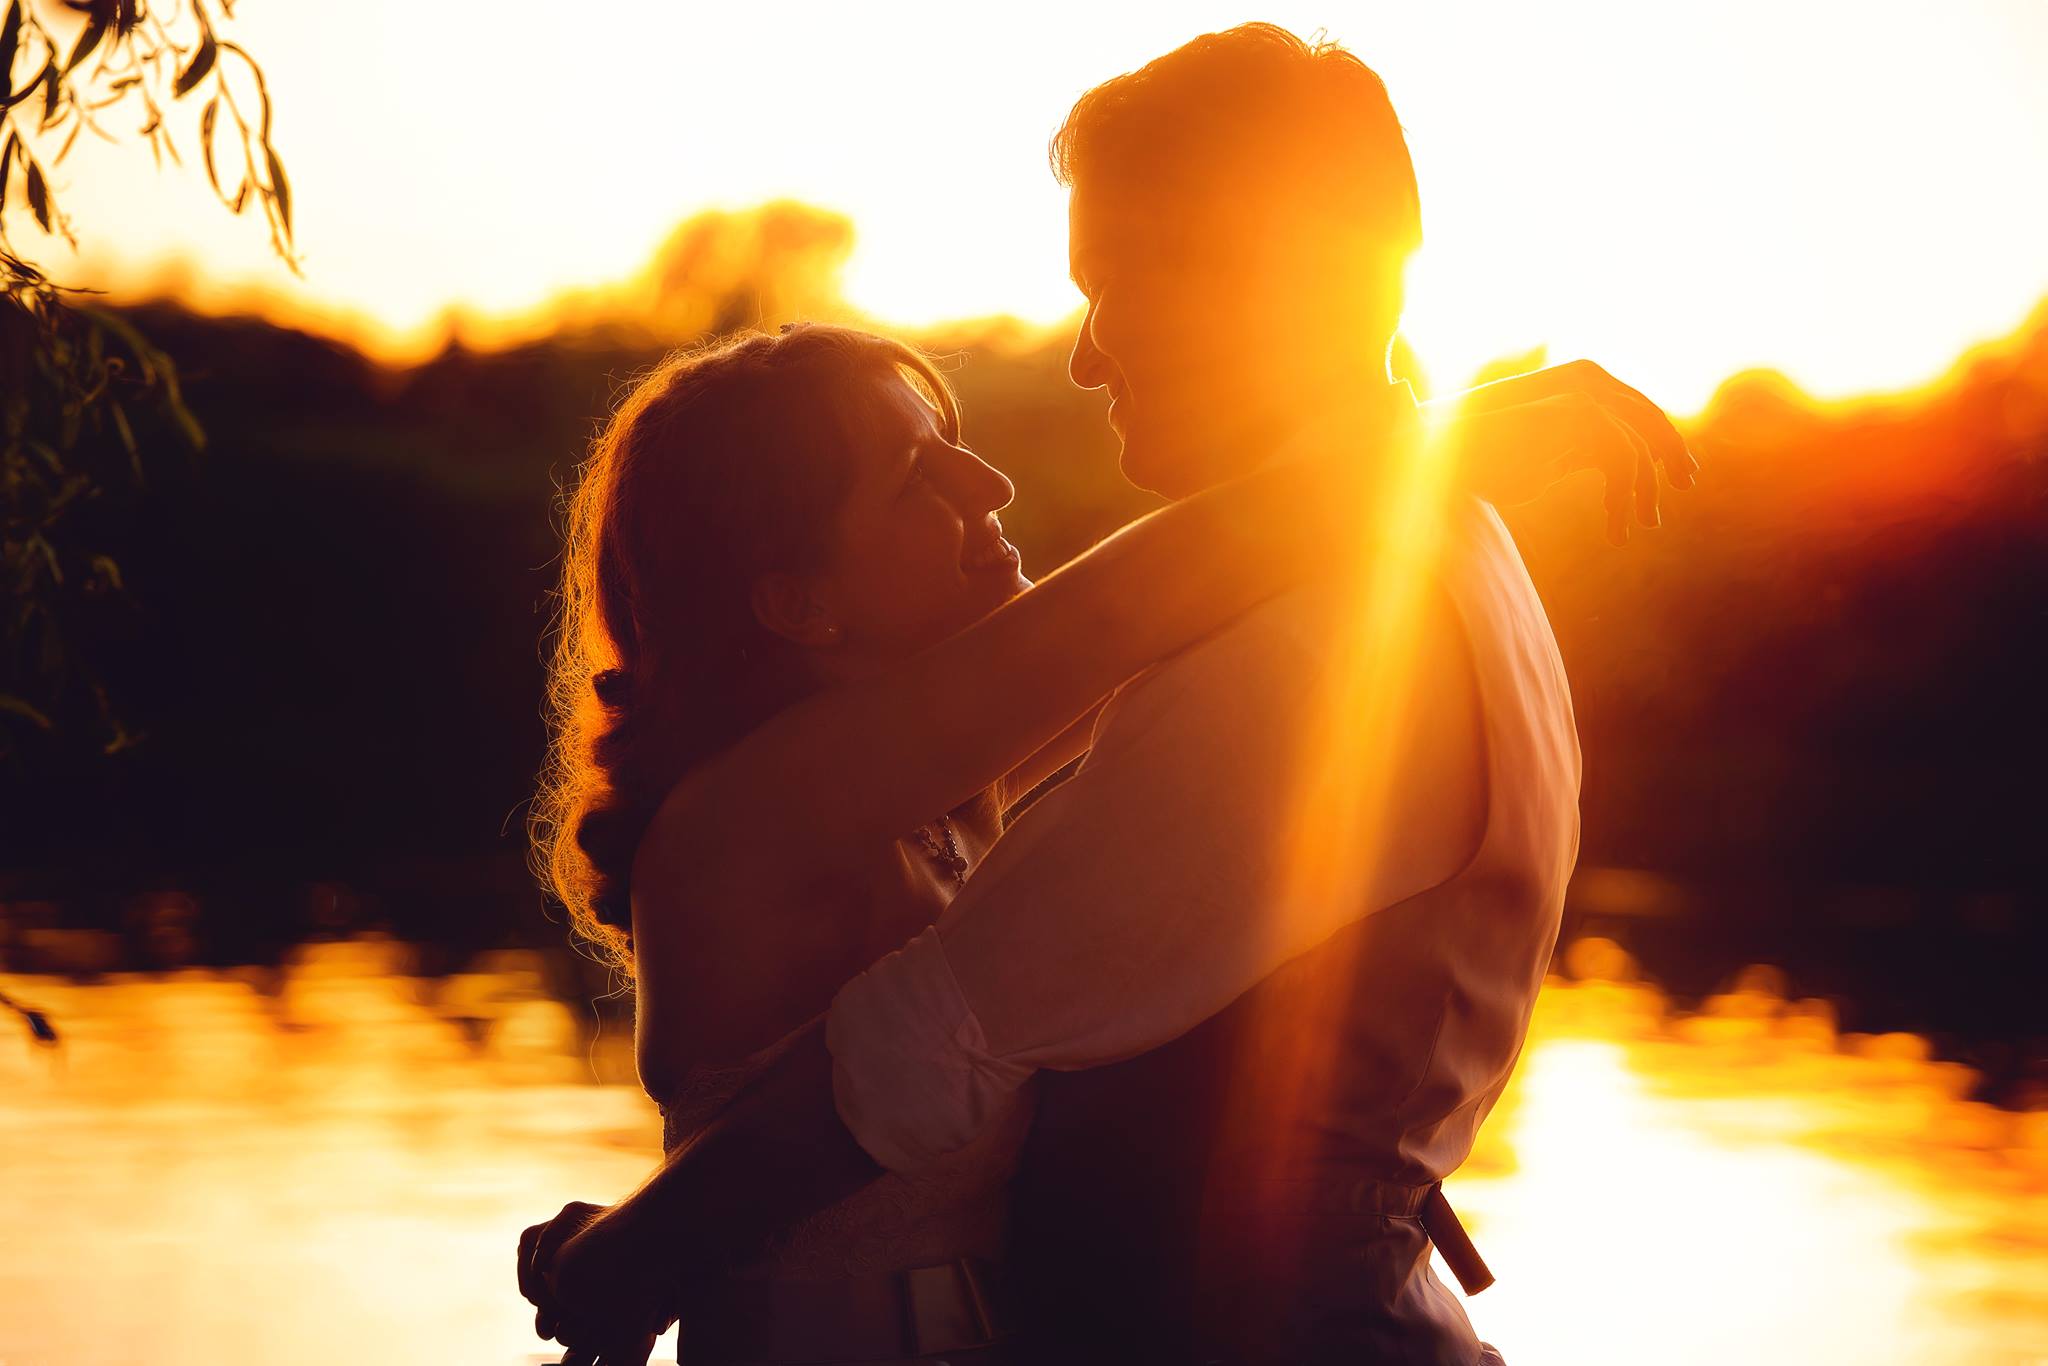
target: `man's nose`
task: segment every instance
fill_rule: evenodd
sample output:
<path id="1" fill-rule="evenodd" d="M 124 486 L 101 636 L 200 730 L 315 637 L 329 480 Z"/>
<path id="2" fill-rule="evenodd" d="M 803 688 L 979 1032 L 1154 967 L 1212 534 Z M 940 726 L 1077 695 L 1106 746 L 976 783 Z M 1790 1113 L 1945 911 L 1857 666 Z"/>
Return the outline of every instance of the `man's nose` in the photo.
<path id="1" fill-rule="evenodd" d="M 1071 381 L 1082 389 L 1094 389 L 1106 387 L 1110 380 L 1112 367 L 1107 357 L 1097 344 L 1093 335 L 1097 309 L 1091 306 L 1080 324 L 1070 356 L 1069 373 Z"/>

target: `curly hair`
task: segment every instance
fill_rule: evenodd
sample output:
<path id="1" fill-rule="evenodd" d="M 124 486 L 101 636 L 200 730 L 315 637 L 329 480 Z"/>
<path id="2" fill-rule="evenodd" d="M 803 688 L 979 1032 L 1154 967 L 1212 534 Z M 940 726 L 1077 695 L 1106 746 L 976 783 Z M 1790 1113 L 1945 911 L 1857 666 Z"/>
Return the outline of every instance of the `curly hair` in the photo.
<path id="1" fill-rule="evenodd" d="M 672 354 L 629 388 L 581 465 L 563 506 L 563 549 L 545 701 L 550 743 L 529 825 L 535 875 L 567 909 L 573 932 L 615 965 L 631 971 L 630 871 L 640 840 L 665 795 L 691 768 L 727 747 L 817 685 L 800 649 L 758 624 L 750 607 L 751 586 L 762 573 L 816 569 L 828 553 L 834 518 L 852 480 L 852 450 L 884 381 L 906 381 L 937 409 L 947 440 L 959 438 L 957 399 L 927 358 L 902 342 L 839 326 L 799 323 L 774 334 L 753 332 Z"/>

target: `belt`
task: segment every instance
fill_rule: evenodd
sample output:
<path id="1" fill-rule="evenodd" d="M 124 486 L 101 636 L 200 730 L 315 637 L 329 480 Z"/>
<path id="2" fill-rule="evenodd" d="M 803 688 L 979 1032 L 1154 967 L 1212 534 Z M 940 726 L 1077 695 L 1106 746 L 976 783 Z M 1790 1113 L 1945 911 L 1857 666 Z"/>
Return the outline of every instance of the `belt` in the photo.
<path id="1" fill-rule="evenodd" d="M 959 1258 L 939 1265 L 817 1282 L 725 1280 L 700 1286 L 689 1295 L 681 1313 L 681 1332 L 689 1361 L 711 1363 L 775 1363 L 786 1366 L 808 1363 L 894 1362 L 997 1345 L 1016 1331 L 998 1265 L 981 1258 Z"/>
<path id="2" fill-rule="evenodd" d="M 1428 1186 L 1428 1195 L 1418 1216 L 1424 1230 L 1438 1250 L 1468 1296 L 1477 1294 L 1494 1283 L 1495 1277 L 1478 1253 L 1457 1215 L 1441 1192 L 1441 1181 Z"/>
<path id="3" fill-rule="evenodd" d="M 1306 1177 L 1259 1178 L 1232 1182 L 1213 1195 L 1216 1207 L 1233 1213 L 1327 1215 L 1364 1214 L 1417 1220 L 1467 1295 L 1477 1295 L 1495 1280 L 1443 1193 L 1441 1181 L 1418 1185 L 1326 1174 Z"/>

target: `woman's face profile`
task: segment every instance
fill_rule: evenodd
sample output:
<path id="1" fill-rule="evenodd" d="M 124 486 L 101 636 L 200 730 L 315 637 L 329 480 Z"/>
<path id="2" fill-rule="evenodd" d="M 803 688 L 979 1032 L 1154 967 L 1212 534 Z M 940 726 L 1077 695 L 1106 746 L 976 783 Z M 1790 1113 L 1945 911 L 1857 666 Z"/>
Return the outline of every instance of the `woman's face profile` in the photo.
<path id="1" fill-rule="evenodd" d="M 882 379 L 848 456 L 857 463 L 849 491 L 839 511 L 828 558 L 814 591 L 840 632 L 841 647 L 867 657 L 898 658 L 944 639 L 977 621 L 1028 587 L 1016 549 L 1005 539 L 997 512 L 1013 499 L 1011 481 L 964 446 L 946 440 L 937 411 L 903 379 Z"/>

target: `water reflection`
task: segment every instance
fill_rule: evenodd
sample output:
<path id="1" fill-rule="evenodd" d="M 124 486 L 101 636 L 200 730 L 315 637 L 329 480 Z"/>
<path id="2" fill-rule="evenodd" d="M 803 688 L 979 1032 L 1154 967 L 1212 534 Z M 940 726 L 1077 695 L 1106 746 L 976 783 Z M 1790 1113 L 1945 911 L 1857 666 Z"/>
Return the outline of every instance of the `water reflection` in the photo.
<path id="1" fill-rule="evenodd" d="M 515 1232 L 566 1199 L 614 1195 L 641 1177 L 657 1142 L 653 1110 L 628 1082 L 629 1040 L 590 1032 L 542 990 L 537 961 L 497 954 L 467 973 L 431 981 L 407 976 L 403 946 L 369 940 L 307 947 L 283 973 L 185 972 L 75 987 L 52 979 L 10 978 L 17 996 L 51 1010 L 66 1033 L 61 1054 L 0 1042 L 0 1366 L 218 1363 L 525 1362 L 538 1352 L 510 1274 Z M 1591 940 L 1566 956 L 1575 977 L 1545 991 L 1519 1078 L 1452 1192 L 1501 1281 L 1471 1305 L 1475 1323 L 1517 1363 L 2012 1363 L 2048 1361 L 2048 1116 L 2005 1112 L 1962 1100 L 1970 1077 L 1907 1036 L 1838 1037 L 1824 1006 L 1783 1000 L 1768 972 L 1680 1019 L 1610 945 Z"/>

